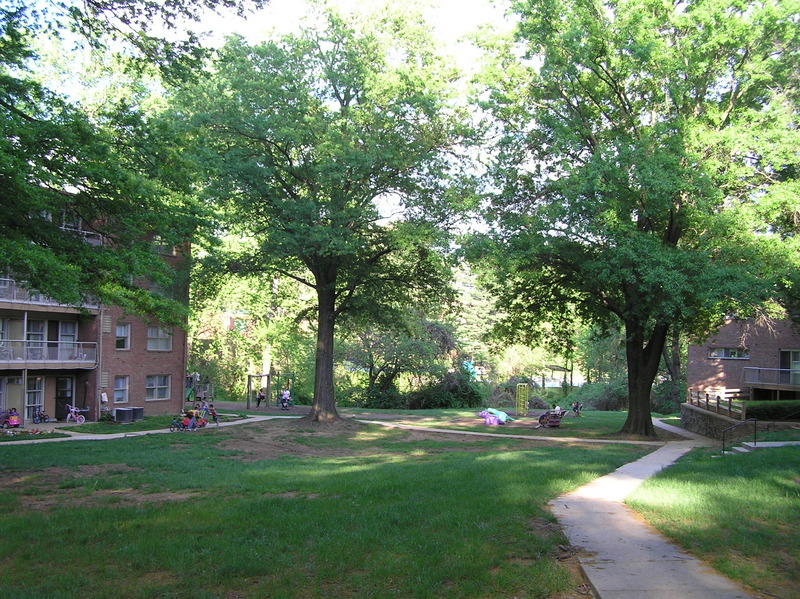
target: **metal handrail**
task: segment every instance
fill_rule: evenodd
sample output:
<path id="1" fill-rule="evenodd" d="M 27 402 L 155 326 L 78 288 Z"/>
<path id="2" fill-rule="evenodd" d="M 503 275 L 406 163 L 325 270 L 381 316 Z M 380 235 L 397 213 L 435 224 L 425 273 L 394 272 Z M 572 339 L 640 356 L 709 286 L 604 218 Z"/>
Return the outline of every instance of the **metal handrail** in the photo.
<path id="1" fill-rule="evenodd" d="M 745 420 L 723 430 L 722 433 L 722 447 L 721 454 L 724 455 L 726 446 L 726 433 L 743 425 L 749 422 L 754 422 L 753 441 L 754 445 L 757 445 L 757 424 L 758 420 L 755 418 L 749 418 Z"/>

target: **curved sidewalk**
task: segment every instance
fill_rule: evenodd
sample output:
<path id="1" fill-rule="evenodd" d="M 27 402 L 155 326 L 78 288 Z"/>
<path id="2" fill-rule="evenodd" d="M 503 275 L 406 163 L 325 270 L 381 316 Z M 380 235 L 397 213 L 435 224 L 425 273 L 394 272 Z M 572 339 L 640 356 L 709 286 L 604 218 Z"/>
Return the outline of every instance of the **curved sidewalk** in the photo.
<path id="1" fill-rule="evenodd" d="M 647 455 L 550 502 L 549 507 L 561 524 L 571 545 L 580 549 L 579 561 L 596 597 L 601 599 L 757 599 L 737 584 L 714 571 L 710 567 L 669 541 L 626 506 L 624 501 L 643 481 L 674 462 L 693 448 L 711 445 L 711 440 L 653 420 L 657 426 L 688 437 L 687 441 L 669 442 L 659 449 Z"/>

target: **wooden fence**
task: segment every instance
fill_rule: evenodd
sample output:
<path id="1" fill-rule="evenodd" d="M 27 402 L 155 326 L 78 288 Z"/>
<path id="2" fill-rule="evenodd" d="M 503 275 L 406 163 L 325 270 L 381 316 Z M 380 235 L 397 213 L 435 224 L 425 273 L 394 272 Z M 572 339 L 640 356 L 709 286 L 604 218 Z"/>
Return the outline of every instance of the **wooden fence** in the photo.
<path id="1" fill-rule="evenodd" d="M 750 399 L 750 394 L 749 389 L 710 389 L 702 391 L 690 388 L 687 394 L 687 403 L 696 406 L 705 410 L 725 415 L 738 420 L 746 421 L 746 407 L 745 402 Z"/>

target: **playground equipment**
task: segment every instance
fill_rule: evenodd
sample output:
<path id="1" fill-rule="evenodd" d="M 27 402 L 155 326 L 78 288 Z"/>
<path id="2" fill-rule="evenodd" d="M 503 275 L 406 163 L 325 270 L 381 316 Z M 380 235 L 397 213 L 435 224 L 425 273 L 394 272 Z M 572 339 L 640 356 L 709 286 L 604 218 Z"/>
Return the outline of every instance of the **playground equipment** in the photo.
<path id="1" fill-rule="evenodd" d="M 506 413 L 492 408 L 486 408 L 478 414 L 479 417 L 484 418 L 484 423 L 487 425 L 501 425 L 507 422 L 511 422 L 515 421 Z"/>
<path id="2" fill-rule="evenodd" d="M 294 387 L 295 377 L 294 373 L 271 373 L 262 374 L 254 374 L 248 375 L 247 394 L 247 409 L 251 409 L 252 401 L 256 394 L 264 388 L 267 403 L 274 397 L 276 406 L 281 407 L 284 399 L 284 392 L 288 390 L 289 396 L 284 407 L 288 407 L 294 405 L 295 398 Z M 254 378 L 259 382 L 254 387 Z M 266 384 L 263 383 L 266 378 Z"/>
<path id="3" fill-rule="evenodd" d="M 207 377 L 201 380 L 201 375 L 198 373 L 193 373 L 186 376 L 185 401 L 188 403 L 198 401 L 213 401 L 215 394 L 215 388 L 213 383 L 211 383 Z"/>
<path id="4" fill-rule="evenodd" d="M 527 383 L 518 383 L 516 386 L 516 409 L 515 414 L 518 416 L 528 416 L 529 387 Z"/>

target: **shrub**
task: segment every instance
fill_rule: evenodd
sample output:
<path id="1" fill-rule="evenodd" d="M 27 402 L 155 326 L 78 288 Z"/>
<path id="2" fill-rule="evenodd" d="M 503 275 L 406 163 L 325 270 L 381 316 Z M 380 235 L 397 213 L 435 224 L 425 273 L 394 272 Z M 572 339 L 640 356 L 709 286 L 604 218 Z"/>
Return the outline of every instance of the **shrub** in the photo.
<path id="1" fill-rule="evenodd" d="M 571 403 L 574 401 L 584 405 L 584 409 L 590 409 L 602 411 L 617 411 L 625 408 L 627 404 L 627 381 L 623 379 L 619 379 L 608 383 L 593 383 L 584 385 L 574 390 L 569 397 L 567 402 Z"/>
<path id="2" fill-rule="evenodd" d="M 538 395 L 529 396 L 528 407 L 530 409 L 541 409 L 545 410 L 550 408 L 552 402 L 548 403 L 547 399 Z"/>
<path id="3" fill-rule="evenodd" d="M 795 421 L 800 420 L 800 400 L 789 400 L 785 401 L 750 401 L 746 402 L 746 413 L 747 417 L 756 418 L 760 420 L 783 420 L 785 419 Z"/>
<path id="4" fill-rule="evenodd" d="M 408 404 L 407 399 L 400 394 L 396 389 L 392 388 L 387 391 L 383 392 L 374 389 L 365 393 L 363 404 L 364 408 L 377 409 L 408 409 Z"/>
<path id="5" fill-rule="evenodd" d="M 508 389 L 501 386 L 496 386 L 491 392 L 489 396 L 488 405 L 490 407 L 498 408 L 504 406 L 515 405 L 516 401 L 515 393 L 513 393 Z"/>
<path id="6" fill-rule="evenodd" d="M 472 380 L 467 373 L 458 372 L 456 373 L 447 373 L 438 384 L 409 394 L 407 400 L 407 408 L 412 409 L 430 409 L 467 408 L 480 407 L 484 402 L 484 395 L 480 384 Z"/>

